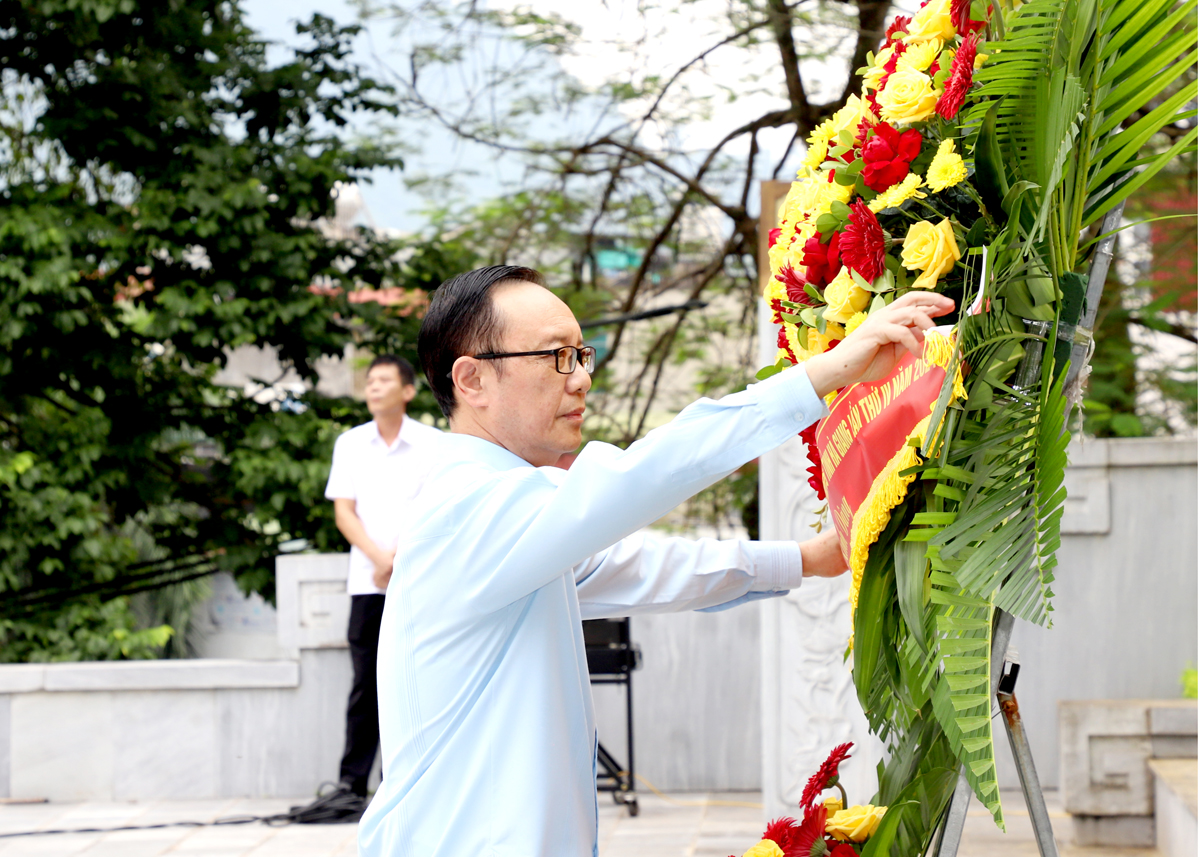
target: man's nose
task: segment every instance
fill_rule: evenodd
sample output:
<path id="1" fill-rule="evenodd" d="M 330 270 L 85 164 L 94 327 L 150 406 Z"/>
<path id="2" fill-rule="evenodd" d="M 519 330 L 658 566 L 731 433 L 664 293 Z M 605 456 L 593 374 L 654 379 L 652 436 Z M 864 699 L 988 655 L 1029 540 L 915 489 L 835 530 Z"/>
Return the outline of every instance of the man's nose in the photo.
<path id="1" fill-rule="evenodd" d="M 589 391 L 592 384 L 591 376 L 585 369 L 582 361 L 579 361 L 576 366 L 573 372 L 568 375 L 567 382 L 567 391 L 572 393 L 579 392 L 585 393 Z"/>

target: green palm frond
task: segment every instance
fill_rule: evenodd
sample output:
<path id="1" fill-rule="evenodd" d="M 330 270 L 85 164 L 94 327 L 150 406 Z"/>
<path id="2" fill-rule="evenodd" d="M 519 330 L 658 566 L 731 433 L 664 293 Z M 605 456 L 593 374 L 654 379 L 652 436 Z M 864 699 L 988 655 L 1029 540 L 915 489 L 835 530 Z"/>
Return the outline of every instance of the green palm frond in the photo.
<path id="1" fill-rule="evenodd" d="M 1002 39 L 991 45 L 989 58 L 977 75 L 981 97 L 966 118 L 975 131 L 975 154 L 985 176 L 998 169 L 1007 188 L 1026 182 L 1033 186 L 1030 210 L 1016 212 L 1022 226 L 1025 253 L 1036 249 L 1048 262 L 1055 280 L 1079 264 L 1079 234 L 1154 175 L 1179 153 L 1196 150 L 1196 128 L 1189 130 L 1164 151 L 1148 155 L 1145 148 L 1163 127 L 1195 117 L 1196 81 L 1188 79 L 1197 57 L 1196 0 L 1032 0 L 1014 14 Z"/>

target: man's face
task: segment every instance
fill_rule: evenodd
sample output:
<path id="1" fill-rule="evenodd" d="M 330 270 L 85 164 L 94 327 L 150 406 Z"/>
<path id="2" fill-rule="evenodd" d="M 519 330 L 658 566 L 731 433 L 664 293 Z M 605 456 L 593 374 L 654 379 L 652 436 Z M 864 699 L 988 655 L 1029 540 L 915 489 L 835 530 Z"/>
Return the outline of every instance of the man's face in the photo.
<path id="1" fill-rule="evenodd" d="M 415 385 L 404 384 L 397 366 L 390 364 L 381 364 L 370 369 L 367 375 L 365 394 L 368 409 L 372 416 L 378 416 L 399 411 L 402 415 L 415 394 Z"/>
<path id="2" fill-rule="evenodd" d="M 499 443 L 537 466 L 553 465 L 563 453 L 575 451 L 580 446 L 586 394 L 592 382 L 580 361 L 571 375 L 557 373 L 554 355 L 513 357 L 479 361 L 479 397 L 472 396 L 474 417 Z M 520 282 L 498 286 L 492 296 L 503 327 L 498 352 L 520 352 L 553 349 L 568 345 L 583 346 L 580 328 L 570 308 L 546 288 L 530 283 Z"/>

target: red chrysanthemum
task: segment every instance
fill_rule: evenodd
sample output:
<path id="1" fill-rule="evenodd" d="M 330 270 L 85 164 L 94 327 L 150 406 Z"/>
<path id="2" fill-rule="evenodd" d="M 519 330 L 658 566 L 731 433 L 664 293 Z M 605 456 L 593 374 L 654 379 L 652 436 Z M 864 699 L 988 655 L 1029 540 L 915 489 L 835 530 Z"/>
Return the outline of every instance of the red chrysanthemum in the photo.
<path id="1" fill-rule="evenodd" d="M 825 830 L 827 815 L 826 806 L 818 805 L 806 811 L 803 821 L 797 830 L 796 845 L 800 853 L 806 857 L 820 857 L 828 853 L 825 837 Z"/>
<path id="2" fill-rule="evenodd" d="M 800 277 L 790 265 L 785 265 L 776 276 L 776 280 L 784 284 L 789 301 L 807 306 L 815 306 L 814 302 L 804 289 L 805 283 L 804 278 Z"/>
<path id="3" fill-rule="evenodd" d="M 844 743 L 834 748 L 815 774 L 808 780 L 801 797 L 800 806 L 806 810 L 814 804 L 818 796 L 826 789 L 836 784 L 839 775 L 838 770 L 839 764 L 849 758 L 849 750 L 854 743 Z"/>
<path id="4" fill-rule="evenodd" d="M 819 236 L 813 236 L 806 241 L 803 250 L 802 262 L 805 267 L 804 280 L 819 289 L 824 288 L 837 274 L 841 267 L 840 254 L 841 232 L 833 232 L 827 243 L 823 244 Z"/>
<path id="5" fill-rule="evenodd" d="M 840 249 L 843 263 L 854 270 L 870 283 L 883 272 L 885 255 L 884 238 L 883 231 L 875 215 L 861 199 L 850 205 L 849 222 L 841 233 Z"/>
<path id="6" fill-rule="evenodd" d="M 892 41 L 893 37 L 897 34 L 903 35 L 907 33 L 907 28 L 911 21 L 911 16 L 897 16 L 886 30 L 884 44 L 886 45 Z"/>
<path id="7" fill-rule="evenodd" d="M 952 22 L 960 35 L 964 36 L 977 32 L 985 26 L 984 22 L 972 20 L 970 16 L 971 8 L 971 0 L 951 0 L 951 8 L 950 13 Z"/>
<path id="8" fill-rule="evenodd" d="M 951 120 L 961 108 L 966 96 L 972 86 L 975 59 L 977 54 L 978 36 L 973 33 L 965 37 L 955 55 L 951 68 L 950 75 L 946 82 L 942 93 L 935 106 L 935 111 L 945 119 Z"/>
<path id="9" fill-rule="evenodd" d="M 768 234 L 769 240 L 769 247 L 773 247 L 776 243 L 781 233 L 781 228 L 770 229 Z"/>
<path id="10" fill-rule="evenodd" d="M 861 154 L 864 165 L 861 175 L 866 186 L 877 192 L 882 192 L 905 178 L 908 173 L 910 164 L 920 151 L 922 138 L 919 131 L 912 129 L 902 132 L 885 122 L 879 122 L 874 127 L 874 133 L 864 145 Z"/>
<path id="11" fill-rule="evenodd" d="M 771 840 L 779 846 L 785 857 L 809 857 L 809 851 L 800 849 L 798 842 L 801 829 L 795 819 L 788 817 L 783 817 L 771 822 L 761 838 Z"/>

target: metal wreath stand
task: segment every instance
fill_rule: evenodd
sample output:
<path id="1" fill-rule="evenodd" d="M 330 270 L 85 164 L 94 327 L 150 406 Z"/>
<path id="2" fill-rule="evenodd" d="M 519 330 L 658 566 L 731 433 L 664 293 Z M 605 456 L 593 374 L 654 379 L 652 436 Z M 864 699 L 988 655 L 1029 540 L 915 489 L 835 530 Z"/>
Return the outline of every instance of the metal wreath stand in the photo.
<path id="1" fill-rule="evenodd" d="M 1059 857 L 1049 815 L 1014 692 L 1020 665 L 1009 648 L 1014 622 L 1014 615 L 998 610 L 994 621 L 991 651 L 991 692 L 997 699 L 1041 857 Z M 1116 231 L 1121 219 L 1124 206 L 1123 202 L 1105 214 L 1099 232 L 1105 237 L 1099 243 L 1091 261 L 1084 302 L 1078 326 L 1060 325 L 1058 340 L 1071 343 L 1071 353 L 1065 385 L 1068 420 L 1089 372 L 1094 342 L 1092 329 L 1115 246 Z M 973 790 L 961 769 L 934 851 L 935 857 L 957 857 Z"/>

